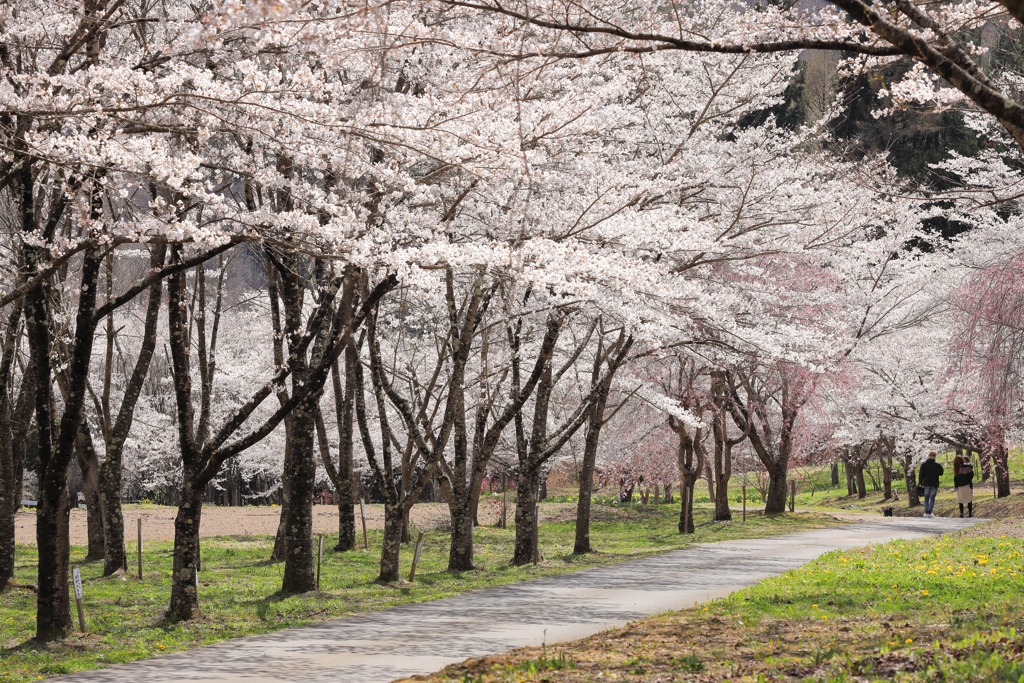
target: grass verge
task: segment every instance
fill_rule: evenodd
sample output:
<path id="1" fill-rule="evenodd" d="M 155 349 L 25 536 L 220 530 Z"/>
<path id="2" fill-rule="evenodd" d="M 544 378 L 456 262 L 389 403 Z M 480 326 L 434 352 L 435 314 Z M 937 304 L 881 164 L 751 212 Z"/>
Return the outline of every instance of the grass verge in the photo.
<path id="1" fill-rule="evenodd" d="M 449 535 L 439 532 L 427 532 L 414 584 L 383 586 L 376 584 L 381 532 L 370 533 L 370 552 L 327 553 L 330 544 L 326 538 L 320 591 L 298 596 L 279 595 L 283 565 L 266 561 L 274 539 L 267 537 L 203 539 L 199 592 L 203 618 L 189 623 L 167 623 L 162 618 L 169 597 L 172 544 L 155 542 L 144 551 L 144 579 L 101 578 L 102 562 L 81 564 L 84 548 L 72 548 L 72 563 L 82 569 L 88 633 L 75 635 L 58 643 L 40 645 L 33 642 L 36 596 L 24 587 L 35 582 L 35 547 L 19 545 L 16 576 L 19 586 L 0 594 L 0 681 L 28 681 L 183 650 L 211 643 L 398 605 L 446 597 L 471 590 L 613 563 L 702 542 L 776 535 L 841 523 L 828 516 L 808 514 L 748 517 L 747 523 L 715 523 L 698 510 L 697 534 L 683 537 L 676 532 L 678 510 L 674 505 L 614 509 L 614 520 L 592 522 L 591 537 L 599 552 L 581 557 L 571 556 L 575 525 L 567 521 L 541 525 L 541 546 L 545 559 L 540 565 L 520 568 L 509 567 L 515 531 L 479 526 L 474 537 L 478 570 L 461 574 L 446 573 Z M 403 575 L 407 575 L 412 552 L 403 550 Z"/>
<path id="2" fill-rule="evenodd" d="M 934 539 L 893 542 L 852 551 L 834 551 L 803 567 L 701 607 L 644 620 L 576 642 L 541 649 L 529 648 L 453 666 L 427 679 L 433 682 L 486 683 L 512 681 L 545 681 L 563 683 L 604 680 L 653 681 L 804 681 L 1003 682 L 1024 683 L 1024 520 L 998 522 Z"/>

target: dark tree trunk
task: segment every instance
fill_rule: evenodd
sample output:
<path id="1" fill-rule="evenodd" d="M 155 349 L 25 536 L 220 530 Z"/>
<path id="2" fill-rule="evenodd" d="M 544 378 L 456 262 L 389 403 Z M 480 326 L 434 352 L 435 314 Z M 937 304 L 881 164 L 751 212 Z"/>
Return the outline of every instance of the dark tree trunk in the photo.
<path id="1" fill-rule="evenodd" d="M 83 411 L 86 379 L 88 375 L 95 329 L 97 281 L 101 258 L 98 247 L 86 251 L 83 261 L 73 349 L 65 372 L 69 389 L 64 401 L 64 412 L 56 431 L 52 414 L 50 320 L 44 287 L 38 287 L 28 296 L 28 311 L 30 348 L 36 371 L 36 413 L 39 438 L 39 506 L 36 514 L 38 559 L 37 640 L 45 641 L 63 637 L 72 629 L 69 607 L 68 580 L 69 539 L 68 532 L 70 507 L 67 488 L 67 473 L 78 435 Z"/>
<path id="2" fill-rule="evenodd" d="M 290 482 L 286 524 L 287 542 L 282 587 L 284 593 L 302 593 L 314 590 L 316 586 L 313 545 L 313 504 L 316 469 L 313 440 L 315 427 L 311 410 L 301 406 L 292 412 L 292 442 L 289 450 L 290 462 L 285 462 L 284 477 Z"/>
<path id="3" fill-rule="evenodd" d="M 282 479 L 285 497 L 282 518 L 286 540 L 284 551 L 285 565 L 281 590 L 286 593 L 304 593 L 315 589 L 315 578 L 313 543 L 313 504 L 316 469 L 315 444 L 315 416 L 318 406 L 302 404 L 293 409 L 290 415 L 289 443 L 286 452 Z M 284 330 L 288 348 L 288 363 L 292 370 L 292 393 L 299 394 L 307 377 L 308 363 L 306 352 L 298 350 L 303 334 L 303 284 L 300 279 L 302 264 L 296 253 L 283 251 L 273 259 L 280 278 L 280 293 L 284 306 Z"/>
<path id="4" fill-rule="evenodd" d="M 98 472 L 100 465 L 88 425 L 83 420 L 80 426 L 80 434 L 76 449 L 76 455 L 83 479 L 83 491 L 86 503 L 87 519 L 87 538 L 88 548 L 86 561 L 94 561 L 103 559 L 105 555 L 104 547 L 104 534 L 102 514 L 99 490 Z"/>
<path id="5" fill-rule="evenodd" d="M 831 486 L 836 488 L 839 484 L 839 467 L 838 463 L 832 463 L 831 468 Z"/>
<path id="6" fill-rule="evenodd" d="M 470 510 L 464 498 L 452 496 L 449 503 L 452 531 L 449 556 L 448 571 L 459 572 L 472 570 L 474 566 L 473 533 L 472 533 L 474 520 Z"/>
<path id="7" fill-rule="evenodd" d="M 526 472 L 520 472 L 517 482 L 517 498 L 515 510 L 515 526 L 516 532 L 514 552 L 511 564 L 515 566 L 524 566 L 533 562 L 538 552 L 536 530 L 538 525 L 537 514 L 537 500 L 538 474 L 536 470 Z"/>
<path id="8" fill-rule="evenodd" d="M 787 469 L 784 463 L 782 466 L 773 468 L 768 471 L 769 477 L 769 483 L 765 506 L 764 514 L 775 514 L 785 512 L 787 499 Z"/>
<path id="9" fill-rule="evenodd" d="M 402 509 L 398 506 L 385 504 L 385 526 L 381 552 L 380 571 L 377 582 L 390 583 L 398 581 L 400 577 L 399 568 L 401 540 Z"/>
<path id="10" fill-rule="evenodd" d="M 681 501 L 680 516 L 678 526 L 679 533 L 686 534 L 690 534 L 695 533 L 695 526 L 693 516 L 693 498 L 697 477 L 692 475 L 686 475 L 681 481 L 681 488 L 680 495 Z"/>
<path id="11" fill-rule="evenodd" d="M 553 386 L 553 375 L 552 364 L 548 361 L 543 369 L 536 390 L 535 405 L 531 437 L 528 445 L 517 437 L 518 466 L 520 474 L 517 489 L 517 500 L 515 522 L 515 540 L 514 553 L 511 564 L 515 566 L 523 566 L 534 561 L 538 553 L 538 525 L 536 505 L 541 475 L 540 469 L 543 464 L 535 455 L 542 450 L 547 438 L 547 425 L 550 402 Z"/>
<path id="12" fill-rule="evenodd" d="M 108 576 L 127 567 L 127 559 L 124 541 L 124 524 L 121 492 L 122 470 L 120 463 L 121 448 L 107 448 L 107 458 L 100 467 L 99 484 L 99 494 L 101 502 L 102 523 L 104 530 L 104 576 Z"/>
<path id="13" fill-rule="evenodd" d="M 69 567 L 69 518 L 70 506 L 66 485 L 56 495 L 56 502 L 49 496 L 40 496 L 36 519 L 37 529 L 37 545 L 39 552 L 38 579 L 37 639 L 45 641 L 62 637 L 73 630 L 70 614 L 70 601 L 67 583 Z"/>
<path id="14" fill-rule="evenodd" d="M 584 554 L 593 552 L 590 540 L 590 525 L 593 481 L 601 429 L 604 423 L 604 414 L 611 385 L 605 386 L 601 385 L 590 410 L 586 429 L 583 456 L 579 477 L 579 491 L 575 529 L 574 554 Z M 592 372 L 591 386 L 598 386 L 603 354 L 599 343 Z"/>
<path id="15" fill-rule="evenodd" d="M 728 439 L 727 418 L 730 398 L 726 372 L 719 370 L 712 372 L 712 390 L 715 409 L 713 420 L 714 451 L 713 464 L 713 472 L 714 482 L 712 499 L 715 504 L 715 521 L 727 521 L 732 519 L 728 495 L 728 487 L 731 476 L 732 458 L 731 454 L 732 448 L 746 438 L 746 434 L 737 439 Z"/>
<path id="16" fill-rule="evenodd" d="M 291 497 L 288 480 L 282 477 L 281 490 L 282 494 L 281 499 L 281 509 L 279 519 L 279 524 L 275 534 L 275 542 L 270 556 L 270 560 L 275 561 L 281 561 L 286 557 L 288 536 L 287 531 L 287 521 L 289 517 L 289 506 Z M 285 460 L 289 462 L 288 451 L 291 449 L 286 447 Z"/>
<path id="17" fill-rule="evenodd" d="M 1011 494 L 1008 461 L 1008 450 L 1006 444 L 1004 431 L 1001 426 L 995 425 L 986 430 L 986 449 L 995 479 L 997 498 L 1007 497 Z"/>
<path id="18" fill-rule="evenodd" d="M 199 615 L 197 580 L 200 557 L 200 545 L 199 538 L 204 486 L 196 490 L 189 483 L 191 477 L 187 477 L 181 491 L 181 499 L 175 520 L 175 532 L 170 603 L 167 616 L 170 621 L 189 620 Z"/>
<path id="19" fill-rule="evenodd" d="M 917 493 L 917 486 L 912 456 L 906 455 L 901 458 L 901 462 L 904 474 L 904 479 L 907 490 L 907 495 L 908 507 L 912 508 L 922 504 Z"/>
<path id="20" fill-rule="evenodd" d="M 580 471 L 579 490 L 575 529 L 575 538 L 573 554 L 584 554 L 594 552 L 590 540 L 590 527 L 593 487 L 593 480 L 595 469 L 596 449 L 594 449 L 593 457 L 589 457 L 588 450 L 585 446 L 583 460 Z"/>
<path id="21" fill-rule="evenodd" d="M 858 465 L 855 470 L 858 499 L 862 499 L 866 498 L 866 488 L 864 474 L 864 470 L 865 464 L 862 462 L 858 462 Z"/>
<path id="22" fill-rule="evenodd" d="M 732 521 L 732 516 L 730 507 L 728 483 L 729 481 L 729 476 L 724 474 L 719 477 L 719 481 L 716 488 L 715 509 L 715 519 L 718 521 Z"/>
<path id="23" fill-rule="evenodd" d="M 12 404 L 13 361 L 17 350 L 21 309 L 18 305 L 8 318 L 3 350 L 0 360 L 0 591 L 4 590 L 14 574 L 16 550 L 16 514 L 20 506 L 24 459 L 24 435 L 19 433 L 21 424 L 27 420 L 25 414 L 31 415 L 30 408 L 31 402 L 25 403 L 25 387 L 29 385 L 23 380 L 22 396 L 17 410 Z M 30 381 L 32 369 L 28 368 L 26 375 Z"/>
<path id="24" fill-rule="evenodd" d="M 356 548 L 356 525 L 354 508 L 355 498 L 353 488 L 353 451 L 354 443 L 353 398 L 355 387 L 354 372 L 351 366 L 359 362 L 354 344 L 348 344 L 345 353 L 345 369 L 344 390 L 340 379 L 339 363 L 335 362 L 332 367 L 332 377 L 334 385 L 336 415 L 339 433 L 339 455 L 337 471 L 338 480 L 335 484 L 339 514 L 339 531 L 337 551 L 348 551 Z M 350 324 L 350 320 L 345 318 L 342 324 Z"/>
<path id="25" fill-rule="evenodd" d="M 13 481 L 5 478 L 9 470 L 3 462 L 4 457 L 0 454 L 0 593 L 4 590 L 14 574 L 16 551 L 15 535 L 16 529 L 16 507 L 13 496 Z"/>
<path id="26" fill-rule="evenodd" d="M 881 464 L 883 473 L 883 479 L 884 499 L 888 500 L 892 498 L 892 458 L 891 451 L 887 448 L 879 447 L 879 460 Z"/>

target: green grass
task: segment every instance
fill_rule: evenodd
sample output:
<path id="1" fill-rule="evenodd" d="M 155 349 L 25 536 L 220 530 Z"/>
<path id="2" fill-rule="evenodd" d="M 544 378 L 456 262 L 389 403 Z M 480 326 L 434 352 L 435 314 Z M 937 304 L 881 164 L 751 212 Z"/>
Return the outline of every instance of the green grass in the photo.
<path id="1" fill-rule="evenodd" d="M 580 683 L 598 680 L 660 681 L 827 682 L 879 681 L 985 683 L 992 681 L 1024 683 L 1024 522 L 1008 520 L 942 537 L 894 542 L 852 550 L 831 552 L 801 567 L 700 607 L 647 619 L 576 642 L 547 647 L 558 657 L 575 663 L 574 669 L 547 672 L 541 680 L 551 683 Z M 536 658 L 537 649 L 527 648 L 504 655 L 451 666 L 428 680 L 435 683 L 468 680 L 490 683 L 531 680 L 511 675 L 521 662 Z"/>
<path id="2" fill-rule="evenodd" d="M 58 643 L 42 646 L 30 641 L 34 634 L 35 595 L 20 587 L 0 593 L 0 681 L 26 681 L 187 649 L 228 639 L 409 603 L 441 598 L 470 590 L 612 563 L 701 542 L 766 536 L 837 524 L 835 519 L 819 515 L 750 516 L 747 522 L 712 523 L 703 511 L 697 511 L 697 534 L 682 537 L 676 530 L 678 507 L 674 505 L 609 509 L 620 521 L 592 523 L 591 540 L 599 552 L 582 557 L 571 556 L 575 525 L 570 522 L 542 524 L 541 547 L 545 560 L 541 565 L 518 568 L 508 566 L 515 531 L 478 526 L 474 539 L 479 570 L 451 575 L 446 570 L 449 536 L 440 532 L 427 532 L 415 584 L 383 586 L 374 583 L 378 571 L 380 532 L 370 532 L 370 552 L 333 553 L 325 551 L 320 592 L 297 596 L 278 595 L 283 565 L 267 561 L 273 538 L 223 537 L 203 540 L 199 595 L 203 618 L 190 623 L 167 623 L 161 618 L 169 597 L 172 550 L 171 543 L 151 543 L 144 551 L 144 581 L 101 578 L 101 562 L 82 564 L 84 548 L 72 548 L 72 564 L 82 568 L 88 636 L 76 635 Z M 35 547 L 19 546 L 15 581 L 21 584 L 35 583 Z M 408 546 L 402 551 L 403 576 L 407 576 L 412 554 Z"/>
<path id="3" fill-rule="evenodd" d="M 813 680 L 844 681 L 867 675 L 868 680 L 889 679 L 878 671 L 880 662 L 905 661 L 907 670 L 893 679 L 912 681 L 1024 681 L 1024 624 L 1024 557 L 1020 538 L 953 537 L 893 542 L 860 550 L 832 552 L 798 570 L 765 581 L 708 606 L 708 611 L 738 616 L 744 624 L 754 627 L 772 622 L 803 623 L 810 642 L 774 656 L 779 667 L 810 667 Z M 854 649 L 844 642 L 858 640 Z M 835 637 L 841 627 L 847 635 Z"/>

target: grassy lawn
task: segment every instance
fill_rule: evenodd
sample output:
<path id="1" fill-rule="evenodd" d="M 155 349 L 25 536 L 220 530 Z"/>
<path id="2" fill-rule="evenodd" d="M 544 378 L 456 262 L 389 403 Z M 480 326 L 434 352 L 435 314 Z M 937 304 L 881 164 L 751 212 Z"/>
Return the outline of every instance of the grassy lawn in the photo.
<path id="1" fill-rule="evenodd" d="M 903 681 L 1024 682 L 1024 520 L 999 521 L 939 538 L 893 542 L 857 550 L 832 552 L 807 565 L 699 608 L 648 619 L 576 642 L 541 649 L 533 648 L 454 666 L 429 679 L 436 682 L 549 681 L 555 683 L 604 680 L 667 681 Z"/>
<path id="2" fill-rule="evenodd" d="M 487 586 L 492 586 L 617 562 L 701 542 L 769 536 L 840 523 L 825 515 L 798 514 L 772 517 L 748 516 L 748 522 L 713 523 L 704 511 L 697 511 L 697 533 L 683 537 L 676 532 L 678 508 L 675 504 L 603 511 L 595 507 L 595 518 L 614 517 L 613 521 L 593 522 L 591 540 L 600 552 L 578 558 L 571 555 L 575 527 L 572 522 L 543 523 L 540 534 L 544 562 L 535 567 L 513 568 L 508 565 L 514 537 L 513 529 L 476 528 L 475 545 L 479 570 L 456 575 L 445 572 L 449 538 L 443 532 L 427 532 L 414 585 L 382 586 L 374 582 L 378 569 L 380 532 L 370 532 L 370 552 L 329 553 L 327 537 L 321 583 L 323 591 L 299 596 L 278 595 L 283 565 L 266 561 L 274 539 L 266 537 L 225 537 L 203 540 L 200 603 L 205 618 L 185 624 L 167 623 L 162 618 L 170 593 L 171 543 L 154 543 L 144 549 L 144 580 L 100 577 L 102 563 L 81 564 L 85 549 L 72 548 L 72 563 L 82 569 L 88 632 L 45 647 L 34 644 L 35 595 L 21 586 L 0 594 L 0 681 L 27 681 L 187 649 L 224 640 L 407 603 L 436 599 Z M 16 578 L 19 584 L 35 583 L 35 547 L 19 545 Z M 403 575 L 407 575 L 412 554 L 410 547 L 403 551 Z"/>

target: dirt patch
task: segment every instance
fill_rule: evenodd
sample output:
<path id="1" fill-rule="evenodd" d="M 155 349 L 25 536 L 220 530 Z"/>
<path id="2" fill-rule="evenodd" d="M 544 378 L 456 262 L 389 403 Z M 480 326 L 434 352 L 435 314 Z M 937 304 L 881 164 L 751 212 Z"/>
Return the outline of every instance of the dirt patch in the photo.
<path id="1" fill-rule="evenodd" d="M 272 535 L 276 533 L 282 508 L 275 506 L 232 507 L 205 505 L 202 512 L 200 532 L 201 537 L 233 536 L 239 537 Z M 126 538 L 130 543 L 135 537 L 138 518 L 143 519 L 144 539 L 156 541 L 173 541 L 176 508 L 169 506 L 145 505 L 129 505 L 124 508 Z M 421 529 L 450 529 L 450 517 L 447 505 L 443 503 L 421 503 L 414 506 L 411 512 L 411 520 L 414 527 Z M 330 505 L 315 505 L 314 510 L 314 534 L 336 534 L 338 527 L 338 507 Z M 621 509 L 609 506 L 597 505 L 592 508 L 592 521 L 607 522 L 634 519 L 644 514 L 646 508 Z M 543 503 L 541 507 L 541 522 L 567 522 L 575 520 L 576 503 Z M 31 511 L 19 511 L 16 515 L 16 542 L 28 544 L 35 544 L 35 513 Z M 85 545 L 87 541 L 87 519 L 85 510 L 72 509 L 70 523 L 71 545 Z M 368 504 L 366 508 L 368 529 L 384 529 L 383 504 Z M 501 508 L 481 501 L 479 519 L 482 525 L 492 525 L 496 523 Z M 513 524 L 515 505 L 510 503 L 507 512 L 508 525 Z M 359 505 L 354 507 L 358 532 L 359 526 Z"/>
<path id="2" fill-rule="evenodd" d="M 282 508 L 273 506 L 227 507 L 208 505 L 203 508 L 199 534 L 205 538 L 220 536 L 263 536 L 276 534 Z M 130 542 L 136 537 L 137 519 L 142 518 L 144 539 L 154 541 L 173 541 L 176 507 L 147 505 L 143 506 L 129 505 L 124 508 L 126 539 Z M 411 519 L 414 526 L 424 529 L 438 528 L 448 523 L 449 515 L 447 506 L 442 503 L 426 503 L 414 506 Z M 314 509 L 314 534 L 336 534 L 338 529 L 338 506 L 316 505 Z M 16 514 L 16 542 L 35 544 L 35 513 L 22 511 Z M 85 510 L 74 509 L 71 513 L 70 536 L 72 545 L 85 545 L 87 541 L 87 519 Z M 372 529 L 384 529 L 383 505 L 367 505 L 367 528 Z M 359 528 L 359 508 L 355 506 L 357 529 Z"/>

